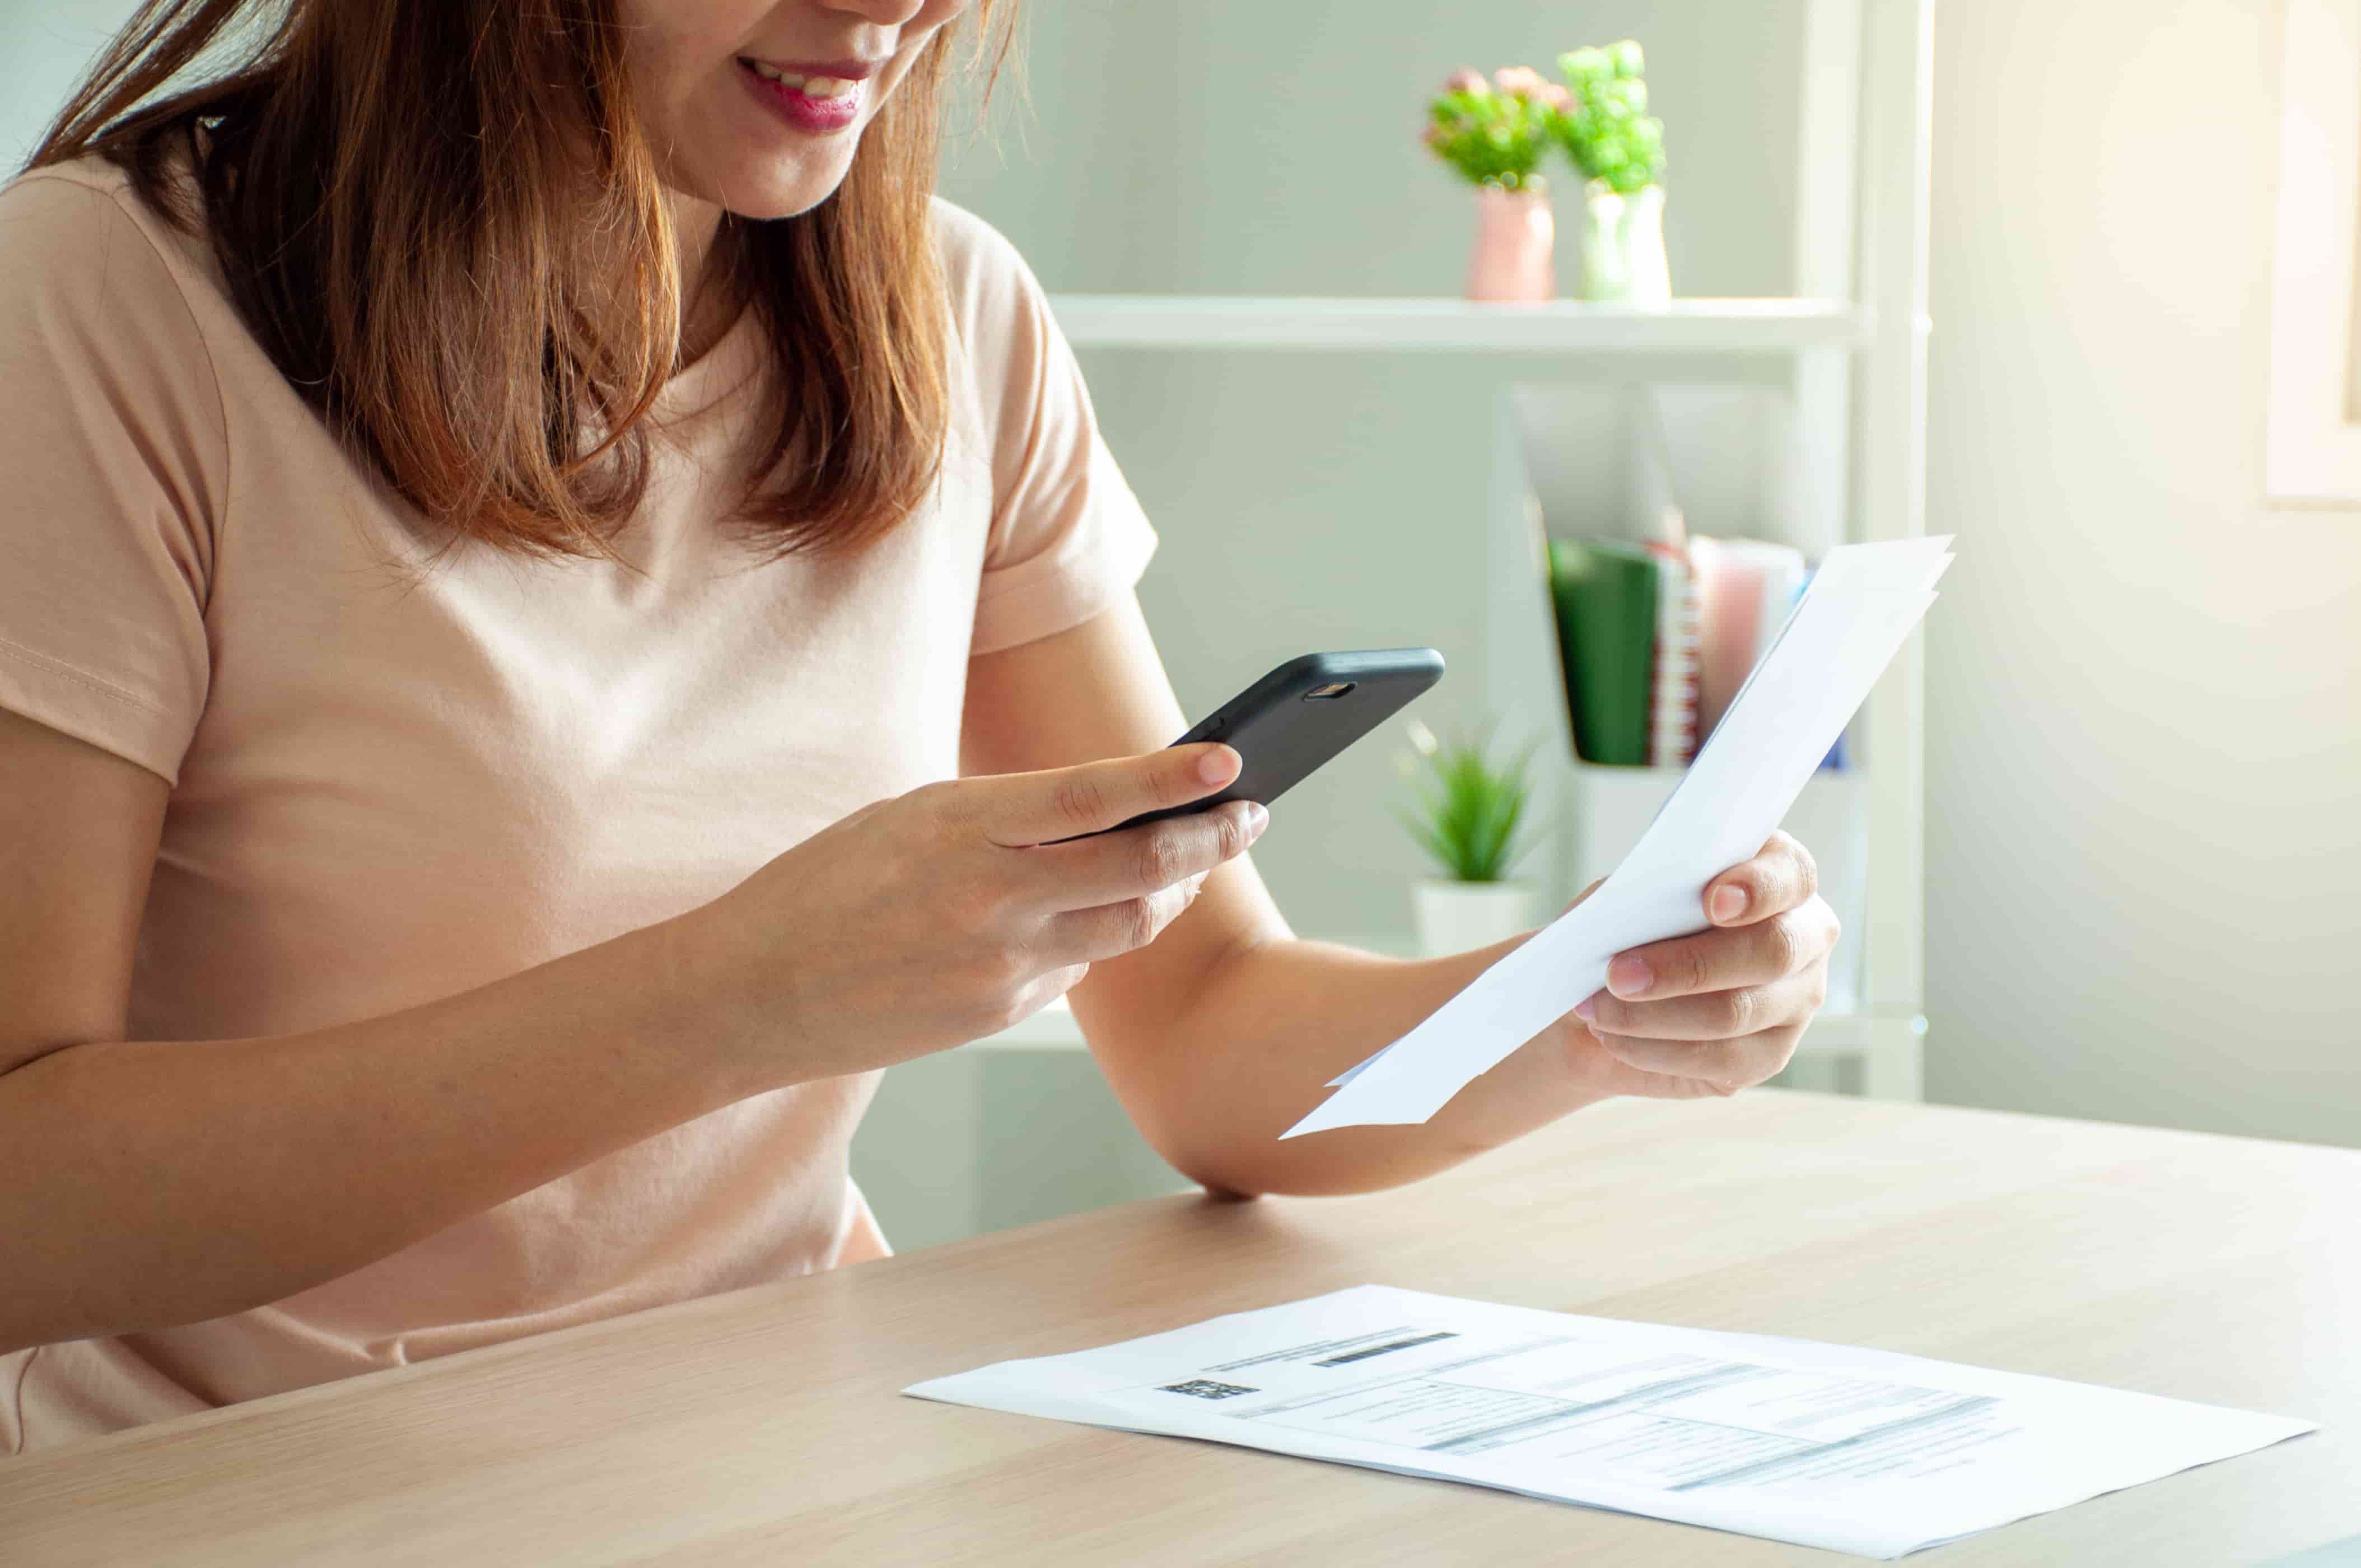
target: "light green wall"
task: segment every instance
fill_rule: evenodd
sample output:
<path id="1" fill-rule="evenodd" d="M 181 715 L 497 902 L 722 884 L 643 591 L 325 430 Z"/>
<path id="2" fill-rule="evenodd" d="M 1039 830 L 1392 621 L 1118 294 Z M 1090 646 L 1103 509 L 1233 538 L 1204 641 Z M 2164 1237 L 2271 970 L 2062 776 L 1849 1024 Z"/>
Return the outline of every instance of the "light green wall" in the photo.
<path id="1" fill-rule="evenodd" d="M 24 160 L 62 104 L 76 78 L 134 6 L 129 0 L 0 0 L 0 170 L 11 172 Z"/>
<path id="2" fill-rule="evenodd" d="M 1960 533 L 1959 560 L 1928 630 L 1927 961 L 1934 1094 L 1959 1102 L 2361 1145 L 2361 510 L 2271 510 L 2260 479 L 2282 6 L 2272 0 L 1950 0 L 1938 8 L 1928 525 Z"/>

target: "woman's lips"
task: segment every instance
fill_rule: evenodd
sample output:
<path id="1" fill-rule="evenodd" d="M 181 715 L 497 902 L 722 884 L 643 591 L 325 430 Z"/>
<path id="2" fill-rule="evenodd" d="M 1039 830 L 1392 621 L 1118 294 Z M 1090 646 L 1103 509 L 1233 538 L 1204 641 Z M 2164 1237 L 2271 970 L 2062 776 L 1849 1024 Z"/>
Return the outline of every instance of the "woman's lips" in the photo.
<path id="1" fill-rule="evenodd" d="M 846 128 L 858 119 L 865 96 L 865 82 L 854 77 L 797 73 L 741 58 L 739 61 L 742 76 L 758 99 L 794 127 L 816 134 L 828 134 Z"/>

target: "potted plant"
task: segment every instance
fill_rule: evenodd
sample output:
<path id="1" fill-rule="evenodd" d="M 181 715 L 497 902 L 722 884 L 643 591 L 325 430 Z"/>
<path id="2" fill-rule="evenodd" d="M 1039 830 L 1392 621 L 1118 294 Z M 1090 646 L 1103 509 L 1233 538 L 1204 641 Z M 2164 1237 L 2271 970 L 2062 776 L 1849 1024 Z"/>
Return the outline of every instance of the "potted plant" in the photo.
<path id="1" fill-rule="evenodd" d="M 1413 894 L 1421 949 L 1430 957 L 1470 950 L 1517 934 L 1530 926 L 1533 890 L 1506 879 L 1532 845 L 1519 839 L 1531 793 L 1526 775 L 1534 751 L 1529 748 L 1500 767 L 1490 762 L 1487 739 L 1442 743 L 1424 725 L 1413 720 L 1407 727 L 1414 752 L 1402 760 L 1417 795 L 1416 809 L 1400 814 L 1411 837 L 1432 856 L 1444 874 L 1417 883 Z"/>
<path id="2" fill-rule="evenodd" d="M 1424 142 L 1435 156 L 1477 190 L 1477 233 L 1465 292 L 1470 301 L 1537 302 L 1554 298 L 1554 218 L 1539 168 L 1553 141 L 1554 117 L 1574 108 L 1569 92 L 1546 82 L 1530 68 L 1511 67 L 1498 71 L 1490 82 L 1470 68 L 1455 72 L 1430 105 Z"/>
<path id="3" fill-rule="evenodd" d="M 1643 53 L 1636 41 L 1625 40 L 1605 49 L 1579 49 L 1562 55 L 1558 62 L 1569 90 L 1550 113 L 1549 128 L 1586 181 L 1586 207 L 1580 247 L 1580 299 L 1657 306 L 1669 302 L 1671 290 L 1663 236 L 1664 127 L 1661 120 L 1648 116 Z"/>

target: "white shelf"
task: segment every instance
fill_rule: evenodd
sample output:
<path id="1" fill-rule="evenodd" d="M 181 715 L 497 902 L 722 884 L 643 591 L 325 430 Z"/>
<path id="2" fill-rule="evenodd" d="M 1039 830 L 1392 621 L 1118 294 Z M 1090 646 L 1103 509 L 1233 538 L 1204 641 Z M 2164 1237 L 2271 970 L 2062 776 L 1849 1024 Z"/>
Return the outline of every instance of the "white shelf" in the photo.
<path id="1" fill-rule="evenodd" d="M 1870 321 L 1863 308 L 1839 298 L 1677 299 L 1665 308 L 1645 308 L 1562 301 L 1532 304 L 1475 303 L 1450 298 L 1366 298 L 1060 294 L 1050 302 L 1068 340 L 1079 346 L 1181 349 L 1298 349 L 1375 352 L 1408 350 L 1547 354 L 1787 353 L 1809 348 L 1851 348 L 1868 342 Z"/>
<path id="2" fill-rule="evenodd" d="M 1044 1051 L 1085 1052 L 1088 1046 L 1066 1001 L 1062 997 L 1032 1016 L 998 1034 L 972 1042 L 969 1049 L 996 1052 Z M 1813 1020 L 1798 1047 L 1798 1055 L 1860 1053 L 1872 1046 L 1872 1021 L 1858 1014 L 1824 1014 Z"/>

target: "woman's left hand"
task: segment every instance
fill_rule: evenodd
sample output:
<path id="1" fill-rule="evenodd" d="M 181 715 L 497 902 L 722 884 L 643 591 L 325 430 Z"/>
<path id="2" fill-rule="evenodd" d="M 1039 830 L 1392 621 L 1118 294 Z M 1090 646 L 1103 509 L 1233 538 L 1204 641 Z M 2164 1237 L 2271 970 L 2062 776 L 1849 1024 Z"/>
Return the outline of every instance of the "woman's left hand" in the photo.
<path id="1" fill-rule="evenodd" d="M 1619 953 L 1609 968 L 1608 987 L 1585 1001 L 1565 1022 L 1579 1066 L 1598 1076 L 1603 1093 L 1676 1098 L 1731 1093 L 1773 1077 L 1787 1064 L 1805 1027 L 1826 998 L 1828 957 L 1839 936 L 1839 921 L 1817 891 L 1816 865 L 1801 844 L 1777 832 L 1752 859 L 1715 877 L 1703 891 L 1705 913 L 1712 929 Z"/>

